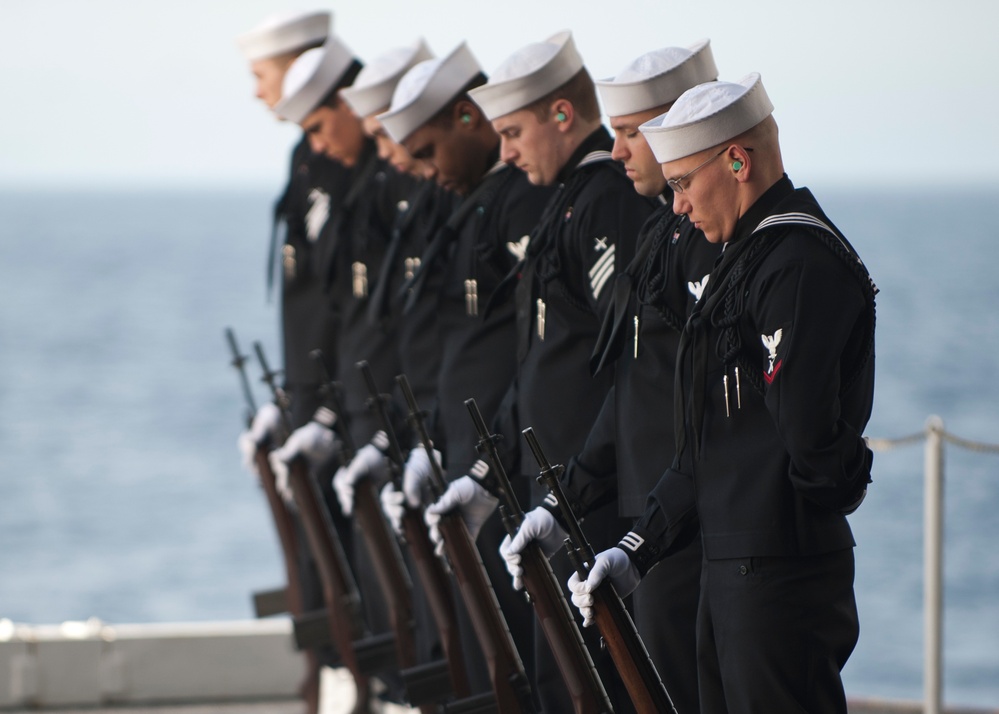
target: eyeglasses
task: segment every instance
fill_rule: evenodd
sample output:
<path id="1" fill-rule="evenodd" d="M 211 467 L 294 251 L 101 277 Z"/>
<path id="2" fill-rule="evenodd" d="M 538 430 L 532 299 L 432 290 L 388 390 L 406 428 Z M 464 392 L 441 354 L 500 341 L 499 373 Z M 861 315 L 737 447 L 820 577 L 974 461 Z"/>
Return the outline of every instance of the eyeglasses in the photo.
<path id="1" fill-rule="evenodd" d="M 728 150 L 729 146 L 725 146 L 721 151 L 682 176 L 667 180 L 667 185 L 677 194 L 683 193 L 683 182 L 696 172 L 705 166 L 709 163 L 723 154 Z M 754 149 L 747 147 L 743 147 L 748 153 Z"/>

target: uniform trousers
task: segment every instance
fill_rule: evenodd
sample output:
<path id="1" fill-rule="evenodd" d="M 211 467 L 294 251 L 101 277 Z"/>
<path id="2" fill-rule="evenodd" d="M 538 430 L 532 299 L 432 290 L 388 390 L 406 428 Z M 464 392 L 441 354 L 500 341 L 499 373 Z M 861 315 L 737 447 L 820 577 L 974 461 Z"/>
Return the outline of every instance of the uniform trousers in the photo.
<path id="1" fill-rule="evenodd" d="M 699 534 L 695 534 L 692 542 L 660 562 L 644 577 L 632 596 L 635 625 L 679 714 L 696 714 L 699 710 L 696 651 L 696 622 L 702 562 L 702 549 Z"/>
<path id="2" fill-rule="evenodd" d="M 840 673 L 859 638 L 859 624 L 854 591 L 854 554 L 851 548 L 814 556 L 737 558 L 703 561 L 697 635 L 698 664 L 701 711 L 705 714 L 780 712 L 784 714 L 847 714 L 846 700 Z"/>

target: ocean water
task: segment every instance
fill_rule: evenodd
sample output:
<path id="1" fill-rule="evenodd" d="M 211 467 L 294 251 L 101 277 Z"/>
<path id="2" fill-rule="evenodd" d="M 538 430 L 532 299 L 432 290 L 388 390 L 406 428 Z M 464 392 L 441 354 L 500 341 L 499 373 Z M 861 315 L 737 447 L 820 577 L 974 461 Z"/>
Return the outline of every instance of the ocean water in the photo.
<path id="1" fill-rule="evenodd" d="M 226 325 L 235 328 L 245 353 L 259 339 L 278 363 L 277 316 L 263 286 L 272 194 L 215 192 L 83 191 L 0 192 L 0 616 L 35 625 L 96 616 L 110 623 L 251 618 L 250 592 L 282 584 L 279 552 L 262 494 L 240 465 L 236 445 L 244 404 L 222 334 Z M 877 395 L 869 436 L 898 437 L 921 431 L 929 414 L 941 415 L 948 430 L 970 440 L 999 444 L 999 232 L 990 213 L 999 200 L 999 190 L 955 190 L 930 196 L 900 191 L 815 191 L 829 214 L 857 247 L 878 284 Z M 922 694 L 922 445 L 876 454 L 871 495 L 851 520 L 857 540 L 857 591 L 863 631 L 844 674 L 850 695 L 919 699 Z M 999 705 L 999 455 L 947 447 L 945 497 L 945 700 L 959 705 Z"/>

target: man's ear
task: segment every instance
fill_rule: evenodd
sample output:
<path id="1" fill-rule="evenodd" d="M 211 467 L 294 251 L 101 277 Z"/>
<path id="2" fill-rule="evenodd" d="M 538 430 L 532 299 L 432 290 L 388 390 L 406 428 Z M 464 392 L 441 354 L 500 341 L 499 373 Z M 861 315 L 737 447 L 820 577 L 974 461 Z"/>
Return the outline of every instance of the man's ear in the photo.
<path id="1" fill-rule="evenodd" d="M 456 102 L 453 112 L 453 121 L 459 126 L 472 128 L 476 127 L 481 119 L 481 115 L 478 109 L 472 102 L 465 100 Z"/>
<path id="2" fill-rule="evenodd" d="M 575 114 L 573 104 L 565 99 L 559 99 L 554 102 L 550 109 L 550 117 L 556 124 L 559 130 L 565 132 L 571 129 L 574 123 Z"/>

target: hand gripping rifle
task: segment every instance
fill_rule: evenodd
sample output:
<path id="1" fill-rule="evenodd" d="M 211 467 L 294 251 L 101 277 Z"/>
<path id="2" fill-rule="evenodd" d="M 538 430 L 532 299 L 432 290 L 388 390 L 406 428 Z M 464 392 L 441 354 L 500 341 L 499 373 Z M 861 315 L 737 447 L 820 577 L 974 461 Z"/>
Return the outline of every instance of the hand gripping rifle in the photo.
<path id="1" fill-rule="evenodd" d="M 518 712 L 529 714 L 534 712 L 529 683 L 520 657 L 478 551 L 465 523 L 456 511 L 443 516 L 438 523 L 446 554 L 485 658 L 493 690 L 495 705 L 499 712 Z M 445 477 L 434 455 L 432 443 L 426 428 L 425 419 L 405 375 L 400 375 L 395 377 L 409 408 L 408 419 L 427 453 L 431 469 L 431 490 L 436 501 L 448 487 Z M 417 510 L 408 508 L 406 518 L 416 518 L 422 522 L 422 514 Z"/>
<path id="2" fill-rule="evenodd" d="M 614 663 L 639 714 L 676 713 L 673 703 L 623 601 L 609 580 L 604 580 L 593 593 L 593 605 L 594 619 Z M 547 459 L 532 428 L 528 427 L 523 433 L 540 468 L 539 482 L 546 486 L 557 501 L 563 522 L 567 526 L 568 534 L 565 544 L 569 558 L 580 579 L 585 580 L 595 560 L 595 552 L 586 538 L 562 488 L 559 478 L 565 469 L 560 465 L 552 466 Z"/>
<path id="3" fill-rule="evenodd" d="M 300 574 L 297 561 L 298 537 L 292 520 L 283 501 L 277 492 L 275 479 L 267 458 L 269 444 L 256 449 L 254 461 L 277 532 L 286 574 L 287 586 L 282 590 L 254 593 L 254 604 L 257 617 L 263 617 L 288 612 L 299 616 L 302 612 L 302 599 Z M 225 333 L 232 357 L 231 365 L 238 371 L 242 389 L 247 405 L 245 416 L 247 426 L 251 425 L 257 410 L 246 371 L 247 356 L 240 353 L 234 331 L 227 327 Z"/>
<path id="4" fill-rule="evenodd" d="M 351 673 L 357 689 L 359 702 L 366 699 L 370 690 L 368 676 L 374 671 L 384 668 L 386 660 L 391 660 L 391 638 L 368 637 L 365 629 L 358 590 L 319 487 L 304 458 L 298 456 L 289 466 L 289 482 L 296 508 L 321 580 L 325 610 L 324 614 L 331 641 L 336 647 L 341 660 Z M 288 398 L 276 382 L 276 373 L 270 370 L 260 344 L 254 344 L 264 375 L 263 380 L 268 384 L 284 416 L 286 428 L 291 427 L 284 408 Z M 312 645 L 325 643 L 320 639 Z"/>
<path id="5" fill-rule="evenodd" d="M 550 564 L 537 542 L 532 541 L 522 553 L 523 582 L 572 700 L 576 714 L 603 714 L 614 711 L 570 610 L 561 586 L 554 574 Z M 476 447 L 488 460 L 499 485 L 500 511 L 504 525 L 512 538 L 524 520 L 524 513 L 513 490 L 495 444 L 502 437 L 490 434 L 474 399 L 464 401 L 480 437 Z"/>

